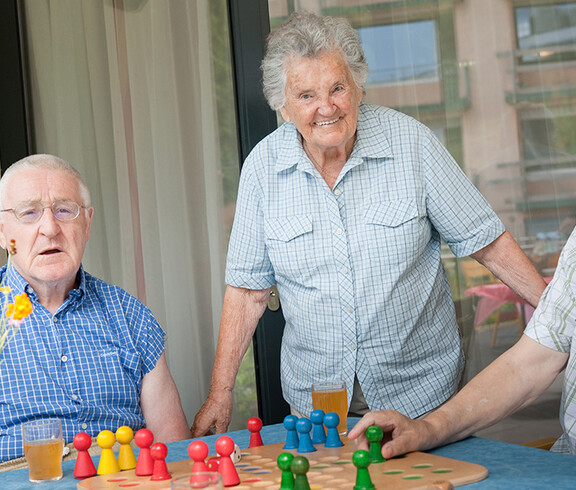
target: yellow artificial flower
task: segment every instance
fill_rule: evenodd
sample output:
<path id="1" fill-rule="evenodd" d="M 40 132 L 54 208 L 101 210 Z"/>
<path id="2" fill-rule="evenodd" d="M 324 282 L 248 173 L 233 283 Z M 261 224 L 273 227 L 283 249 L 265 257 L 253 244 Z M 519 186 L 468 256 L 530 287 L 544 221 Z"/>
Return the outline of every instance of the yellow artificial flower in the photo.
<path id="1" fill-rule="evenodd" d="M 4 294 L 4 295 L 8 295 L 11 290 L 12 289 L 8 286 L 0 286 L 0 292 Z"/>
<path id="2" fill-rule="evenodd" d="M 14 303 L 9 304 L 6 311 L 6 316 L 7 316 L 17 321 L 20 321 L 32 313 L 33 309 L 31 302 L 26 293 L 22 293 L 21 295 L 16 295 L 15 298 Z"/>

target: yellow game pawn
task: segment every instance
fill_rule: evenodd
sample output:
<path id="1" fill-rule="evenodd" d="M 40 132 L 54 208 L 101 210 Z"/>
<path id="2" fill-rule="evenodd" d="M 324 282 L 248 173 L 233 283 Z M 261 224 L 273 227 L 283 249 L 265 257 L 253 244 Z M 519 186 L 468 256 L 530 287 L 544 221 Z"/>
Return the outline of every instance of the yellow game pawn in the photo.
<path id="1" fill-rule="evenodd" d="M 117 460 L 112 450 L 112 447 L 115 442 L 115 437 L 113 432 L 109 430 L 104 430 L 99 433 L 97 437 L 97 444 L 102 450 L 97 471 L 98 476 L 121 471 Z"/>
<path id="2" fill-rule="evenodd" d="M 133 431 L 129 426 L 121 426 L 116 432 L 116 439 L 121 445 L 118 457 L 118 463 L 121 470 L 127 470 L 136 468 L 137 461 L 130 444 L 134 436 Z"/>

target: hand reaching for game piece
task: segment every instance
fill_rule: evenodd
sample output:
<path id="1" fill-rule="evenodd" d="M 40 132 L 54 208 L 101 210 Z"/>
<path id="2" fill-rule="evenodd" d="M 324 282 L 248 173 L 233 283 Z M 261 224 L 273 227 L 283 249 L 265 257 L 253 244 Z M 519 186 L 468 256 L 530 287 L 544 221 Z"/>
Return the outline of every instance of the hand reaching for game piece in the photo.
<path id="1" fill-rule="evenodd" d="M 434 446 L 437 442 L 432 432 L 432 428 L 430 424 L 424 420 L 413 420 L 394 410 L 383 410 L 385 411 L 370 412 L 365 415 L 354 427 L 348 434 L 348 438 L 353 440 L 357 438 L 357 445 L 359 449 L 369 450 L 369 444 L 366 434 L 366 429 L 373 425 L 381 427 L 383 431 L 382 448 L 381 455 L 387 459 L 414 451 L 428 449 Z"/>
<path id="2" fill-rule="evenodd" d="M 221 434 L 226 432 L 228 428 L 231 419 L 233 402 L 232 395 L 232 391 L 224 388 L 216 393 L 210 392 L 207 399 L 195 417 L 191 430 L 193 438 L 214 434 Z"/>

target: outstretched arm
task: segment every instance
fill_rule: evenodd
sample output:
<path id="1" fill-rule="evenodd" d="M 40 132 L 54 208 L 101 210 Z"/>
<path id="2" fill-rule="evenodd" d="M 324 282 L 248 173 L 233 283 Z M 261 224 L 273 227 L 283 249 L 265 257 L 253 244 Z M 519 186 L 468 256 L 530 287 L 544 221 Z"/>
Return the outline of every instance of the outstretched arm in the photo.
<path id="1" fill-rule="evenodd" d="M 518 343 L 499 357 L 472 380 L 453 398 L 421 420 L 412 420 L 393 410 L 367 413 L 349 433 L 349 438 L 359 440 L 359 447 L 366 449 L 368 447 L 365 436 L 365 429 L 374 424 L 382 427 L 386 438 L 382 450 L 382 455 L 387 458 L 417 450 L 424 450 L 461 439 L 479 430 L 489 426 L 529 404 L 545 391 L 564 368 L 570 355 L 549 349 L 524 334 Z"/>
<path id="2" fill-rule="evenodd" d="M 194 438 L 206 435 L 213 429 L 218 433 L 226 432 L 231 418 L 233 402 L 232 393 L 236 378 L 242 359 L 248 348 L 259 320 L 266 308 L 268 301 L 270 289 L 260 290 L 252 290 L 228 286 L 225 294 L 217 348 L 208 398 L 196 416 L 191 430 Z"/>
<path id="3" fill-rule="evenodd" d="M 536 308 L 543 291 L 546 287 L 546 283 L 533 264 L 520 247 L 509 232 L 505 231 L 502 235 L 487 246 L 470 256 L 487 268 L 497 277 L 531 305 Z"/>
<path id="4" fill-rule="evenodd" d="M 142 381 L 140 404 L 147 427 L 154 435 L 155 442 L 168 442 L 192 438 L 184 412 L 182 408 L 179 394 L 166 362 L 164 351 L 159 358 L 154 369 L 145 375 Z"/>

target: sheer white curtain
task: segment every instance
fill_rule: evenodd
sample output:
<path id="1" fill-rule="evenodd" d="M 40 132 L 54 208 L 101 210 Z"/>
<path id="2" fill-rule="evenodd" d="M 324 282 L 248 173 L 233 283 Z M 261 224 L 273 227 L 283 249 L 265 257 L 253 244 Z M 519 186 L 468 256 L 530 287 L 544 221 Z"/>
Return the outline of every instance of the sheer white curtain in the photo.
<path id="1" fill-rule="evenodd" d="M 84 267 L 93 274 L 122 287 L 146 303 L 167 332 L 167 357 L 190 423 L 207 394 L 223 295 L 224 227 L 222 220 L 222 191 L 213 76 L 211 66 L 209 0 L 101 0 L 29 0 L 24 2 L 35 147 L 36 151 L 56 154 L 76 165 L 91 188 L 95 215 L 92 234 L 84 259 Z"/>

